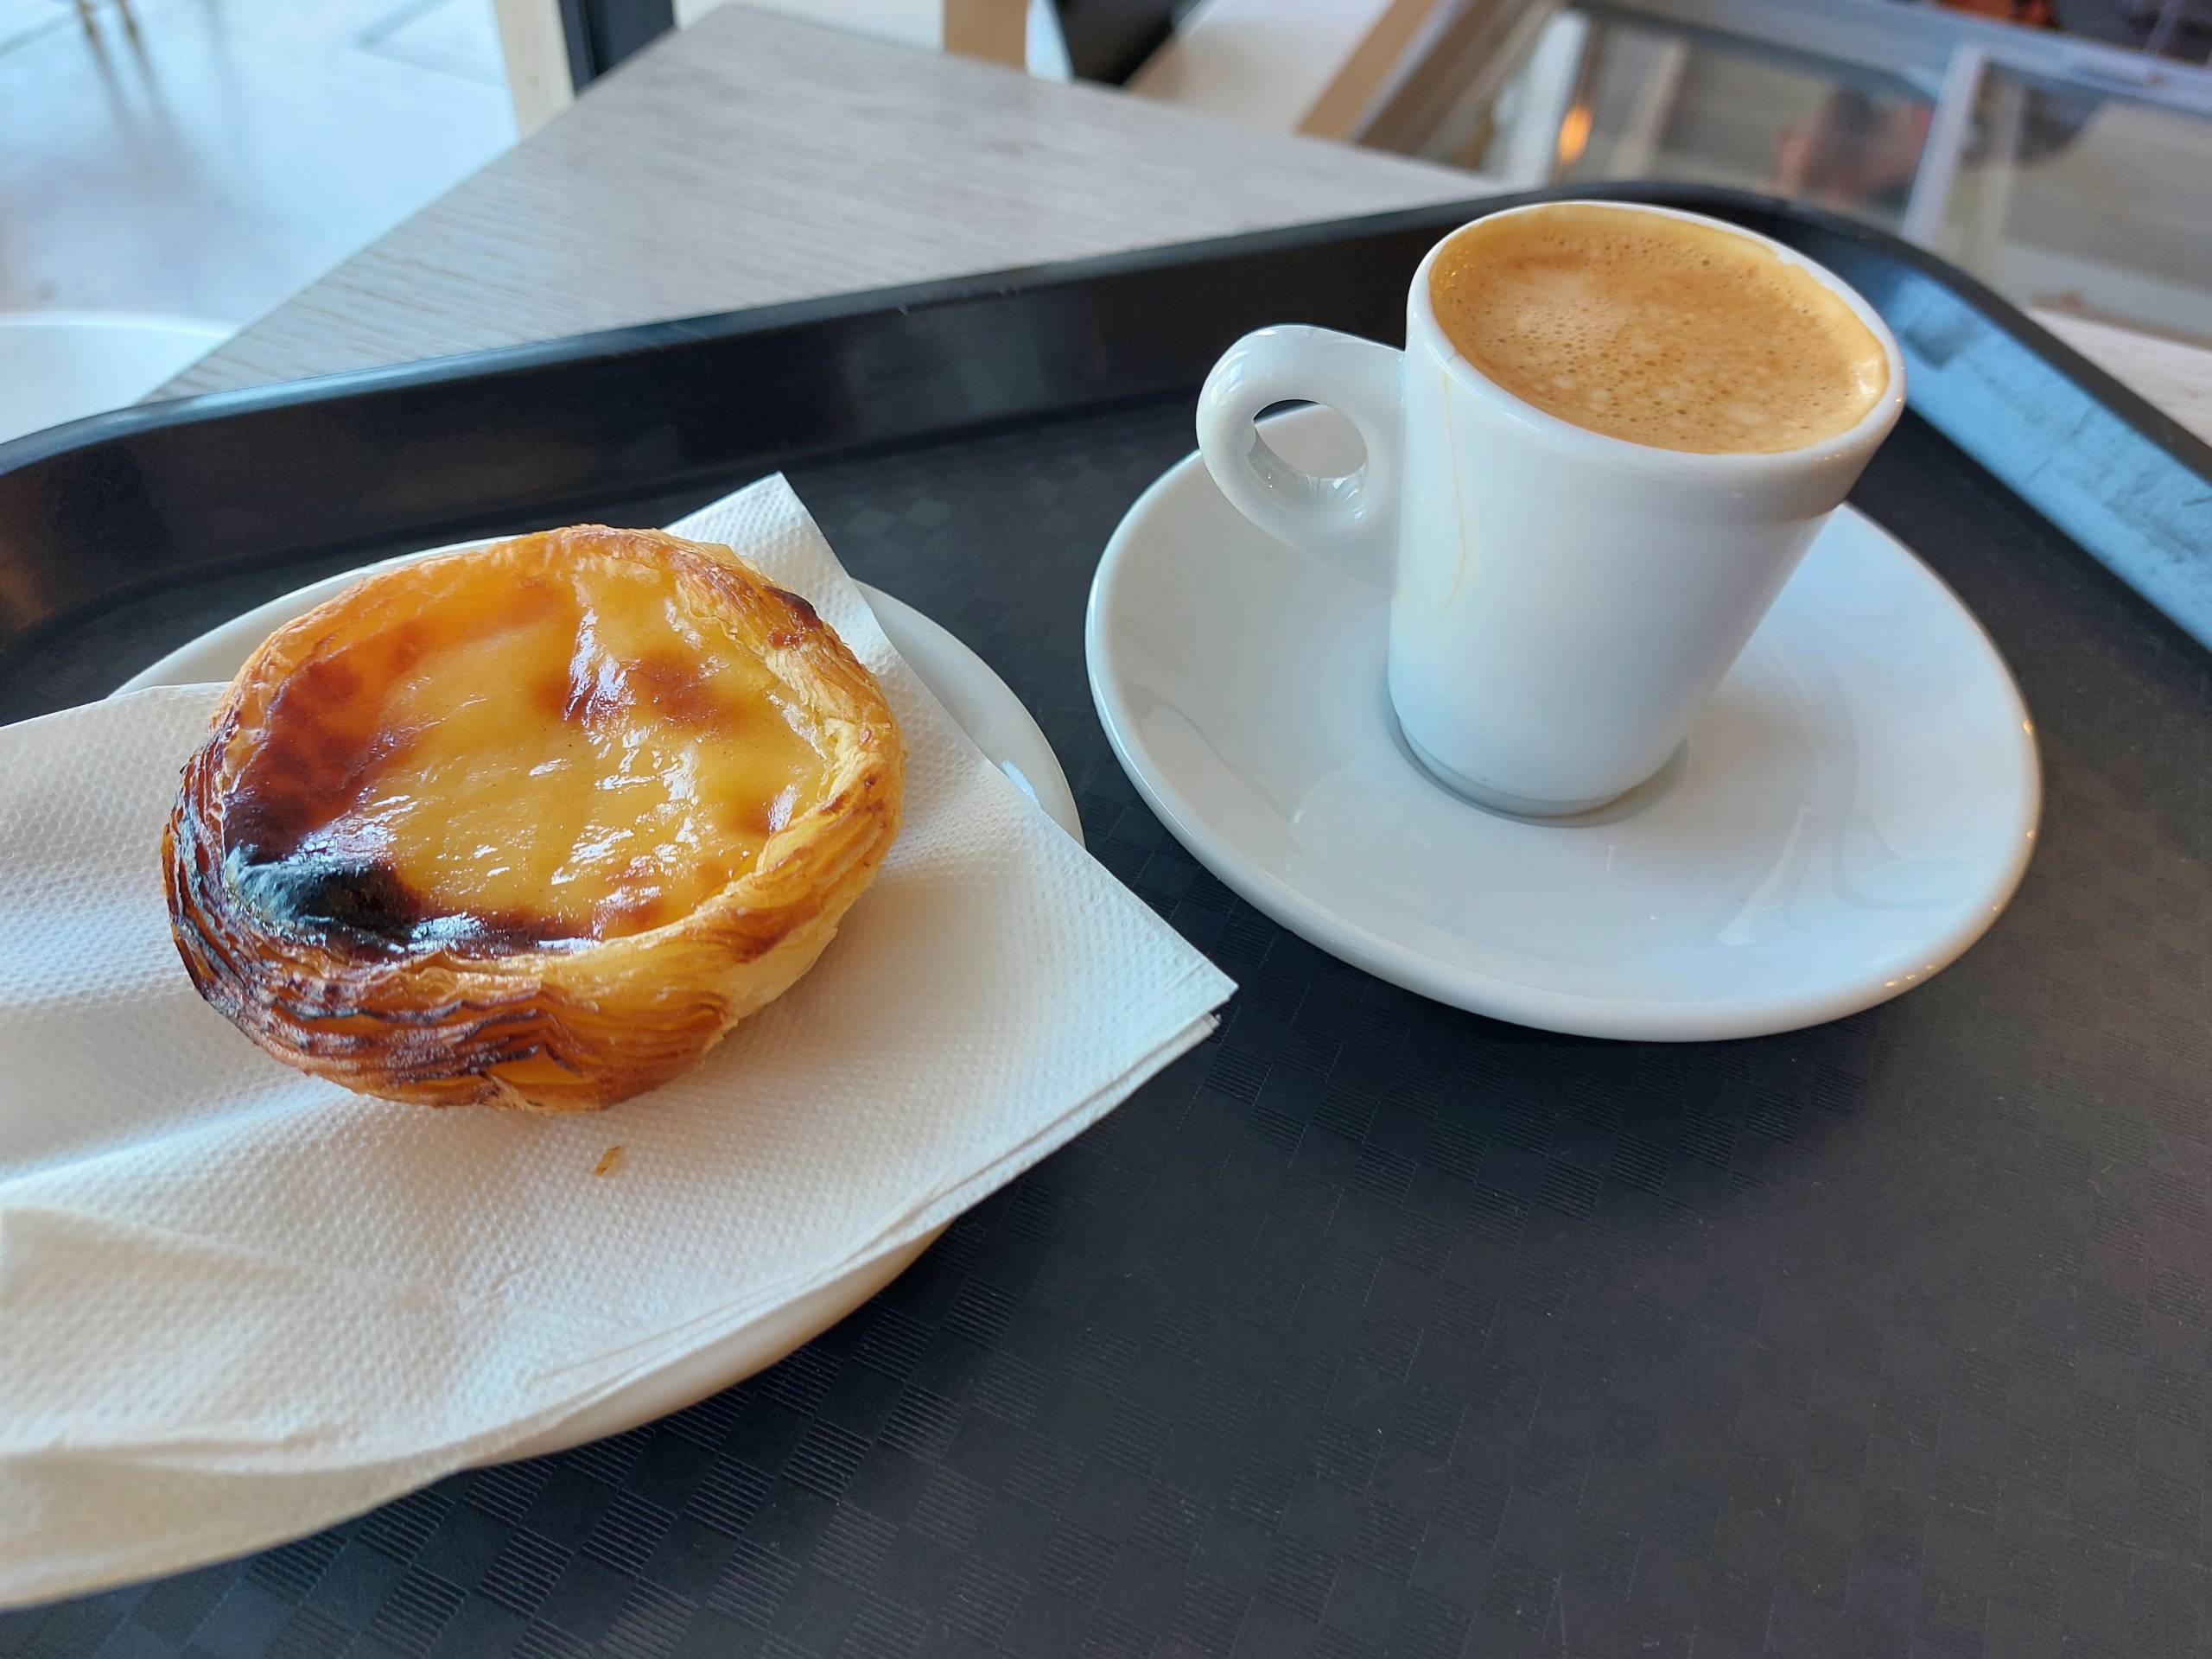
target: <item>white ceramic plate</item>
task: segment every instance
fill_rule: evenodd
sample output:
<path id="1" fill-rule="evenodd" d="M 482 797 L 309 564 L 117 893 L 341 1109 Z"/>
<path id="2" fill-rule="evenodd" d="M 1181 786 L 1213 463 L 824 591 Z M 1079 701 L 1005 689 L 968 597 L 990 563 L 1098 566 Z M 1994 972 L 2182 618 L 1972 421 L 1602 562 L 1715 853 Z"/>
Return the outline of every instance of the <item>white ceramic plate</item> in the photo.
<path id="1" fill-rule="evenodd" d="M 933 1233 L 764 1315 L 711 1344 L 632 1382 L 535 1439 L 504 1452 L 499 1461 L 544 1455 L 633 1427 L 693 1403 L 771 1365 L 855 1310 L 906 1268 L 938 1236 Z M 858 585 L 893 645 L 979 747 L 1080 844 L 1083 836 L 1074 799 L 1048 741 L 1018 698 L 982 659 L 950 632 L 910 606 L 864 583 Z M 118 694 L 154 686 L 227 681 L 272 631 L 340 591 L 366 571 L 352 571 L 305 587 L 217 627 L 159 660 L 118 689 Z"/>
<path id="2" fill-rule="evenodd" d="M 1721 1039 L 1788 1030 L 1852 1014 L 1923 982 L 1961 954 L 1993 922 L 2024 872 L 2040 807 L 2039 769 L 2028 713 L 1993 645 L 1954 595 L 1898 542 L 1848 507 L 1831 521 L 1667 769 L 1622 801 L 1580 817 L 1540 823 L 1477 809 L 1430 782 L 1403 751 L 1383 685 L 1387 594 L 1276 544 L 1229 506 L 1194 455 L 1169 470 L 1133 507 L 1108 545 L 1092 588 L 1085 640 L 1094 700 L 1118 757 L 1150 804 L 1194 855 L 1246 899 L 1312 943 L 1393 982 L 1477 1013 L 1562 1033 L 1644 1039 Z M 1295 463 L 1327 476 L 1357 465 L 1358 440 L 1329 411 L 1306 408 L 1272 421 L 1268 441 Z"/>

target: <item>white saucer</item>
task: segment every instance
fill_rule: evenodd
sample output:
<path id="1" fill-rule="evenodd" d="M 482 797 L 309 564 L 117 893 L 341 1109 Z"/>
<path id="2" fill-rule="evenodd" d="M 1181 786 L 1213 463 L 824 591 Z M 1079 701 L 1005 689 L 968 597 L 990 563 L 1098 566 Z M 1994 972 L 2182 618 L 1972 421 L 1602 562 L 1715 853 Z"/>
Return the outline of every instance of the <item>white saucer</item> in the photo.
<path id="1" fill-rule="evenodd" d="M 913 1262 L 937 1238 L 936 1233 L 871 1262 L 658 1370 L 632 1382 L 529 1441 L 509 1448 L 491 1462 L 546 1455 L 637 1427 L 720 1391 L 776 1363 L 858 1308 Z M 893 646 L 979 747 L 1080 844 L 1084 837 L 1076 804 L 1053 750 L 1020 701 L 979 657 L 932 620 L 887 593 L 857 583 Z M 339 592 L 378 564 L 311 584 L 228 621 L 168 654 L 118 688 L 118 694 L 157 686 L 229 680 L 270 632 Z M 436 549 L 384 563 L 391 565 L 451 549 Z"/>
<path id="2" fill-rule="evenodd" d="M 1383 685 L 1387 595 L 1274 543 L 1227 505 L 1194 455 L 1165 474 L 1133 506 L 1105 550 L 1091 592 L 1085 641 L 1094 701 L 1121 763 L 1169 830 L 1224 883 L 1288 929 L 1365 970 L 1437 1000 L 1516 1023 L 1571 1033 L 1640 1039 L 1722 1039 L 1788 1030 L 1850 1014 L 1920 983 L 1956 958 L 1990 925 L 2022 879 L 2036 830 L 2041 789 L 2032 729 L 2018 690 L 1988 638 L 1951 593 L 1901 544 L 1847 506 L 1831 521 L 1669 766 L 1621 803 L 1544 824 L 1471 806 L 1427 779 L 1402 748 Z M 1357 437 L 1330 411 L 1305 408 L 1270 422 L 1268 441 L 1294 463 L 1325 476 L 1348 472 L 1361 457 Z"/>

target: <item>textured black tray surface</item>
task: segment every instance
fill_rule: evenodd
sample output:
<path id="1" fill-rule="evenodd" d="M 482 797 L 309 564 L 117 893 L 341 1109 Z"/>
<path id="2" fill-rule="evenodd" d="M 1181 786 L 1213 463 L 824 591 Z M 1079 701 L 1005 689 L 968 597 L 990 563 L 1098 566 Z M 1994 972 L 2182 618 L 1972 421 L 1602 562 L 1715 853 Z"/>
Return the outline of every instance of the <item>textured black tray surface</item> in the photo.
<path id="1" fill-rule="evenodd" d="M 0 1653 L 68 1656 L 928 1655 L 2165 1655 L 2212 1646 L 2208 1529 L 2212 1044 L 2212 660 L 1915 416 L 1877 459 L 1856 499 L 1920 550 L 1991 629 L 2034 709 L 2047 772 L 2044 842 L 2012 910 L 1961 963 L 1901 1000 L 1824 1028 L 1748 1043 L 1665 1047 L 1548 1037 L 1452 1011 L 1379 983 L 1285 934 L 1198 868 L 1141 804 L 1110 756 L 1084 688 L 1080 619 L 1096 550 L 1138 491 L 1190 444 L 1182 397 L 999 435 L 797 471 L 793 480 L 854 573 L 916 603 L 976 646 L 1037 714 L 1076 785 L 1093 851 L 1243 984 L 1221 1033 L 1090 1134 L 971 1214 L 869 1306 L 767 1374 L 675 1417 L 558 1458 L 454 1478 L 358 1521 L 241 1563 L 0 1618 Z M 296 566 L 191 604 L 173 594 L 105 646 L 142 659 L 308 573 Z"/>

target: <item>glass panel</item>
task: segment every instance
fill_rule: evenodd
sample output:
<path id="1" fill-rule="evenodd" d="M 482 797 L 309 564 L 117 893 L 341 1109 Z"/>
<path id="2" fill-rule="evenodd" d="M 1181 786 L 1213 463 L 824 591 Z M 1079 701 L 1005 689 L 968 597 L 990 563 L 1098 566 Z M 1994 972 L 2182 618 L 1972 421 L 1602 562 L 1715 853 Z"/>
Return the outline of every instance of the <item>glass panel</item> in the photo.
<path id="1" fill-rule="evenodd" d="M 2212 124 L 2122 98 L 2042 83 L 1993 67 L 1985 77 L 1971 134 L 1947 208 L 1938 248 L 2017 303 L 2060 309 L 2212 341 Z"/>
<path id="2" fill-rule="evenodd" d="M 1932 111 L 1932 101 L 1902 79 L 1767 48 L 1651 25 L 1600 21 L 1572 9 L 1554 20 L 1499 96 L 1488 119 L 1446 121 L 1418 152 L 1497 175 L 1516 185 L 1642 177 L 1728 185 L 1803 198 L 1894 228 L 1900 223 Z"/>
<path id="3" fill-rule="evenodd" d="M 1478 83 L 1414 149 L 1493 176 L 1502 188 L 1645 178 L 1737 186 L 1802 200 L 1899 232 L 1934 115 L 1933 88 L 1751 40 L 1635 18 L 1596 3 L 1554 16 L 1492 98 Z M 2019 305 L 2058 309 L 2212 343 L 2212 123 L 2120 95 L 2030 79 L 1993 65 L 1986 71 L 1936 239 L 1936 248 Z"/>

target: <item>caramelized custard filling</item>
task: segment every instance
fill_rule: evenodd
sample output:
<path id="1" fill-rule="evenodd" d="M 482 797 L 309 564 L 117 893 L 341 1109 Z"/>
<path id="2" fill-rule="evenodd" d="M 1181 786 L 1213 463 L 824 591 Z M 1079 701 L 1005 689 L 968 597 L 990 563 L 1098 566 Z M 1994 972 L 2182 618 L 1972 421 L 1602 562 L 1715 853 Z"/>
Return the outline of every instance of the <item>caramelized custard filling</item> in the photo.
<path id="1" fill-rule="evenodd" d="M 338 931 L 399 948 L 493 953 L 580 944 L 635 934 L 680 918 L 753 865 L 768 837 L 818 803 L 824 769 L 805 718 L 765 664 L 714 620 L 682 603 L 673 575 L 643 563 L 595 560 L 557 573 L 503 565 L 457 574 L 376 629 L 316 651 L 276 692 L 250 751 L 237 754 L 225 863 L 241 895 L 273 925 L 324 935 Z"/>

